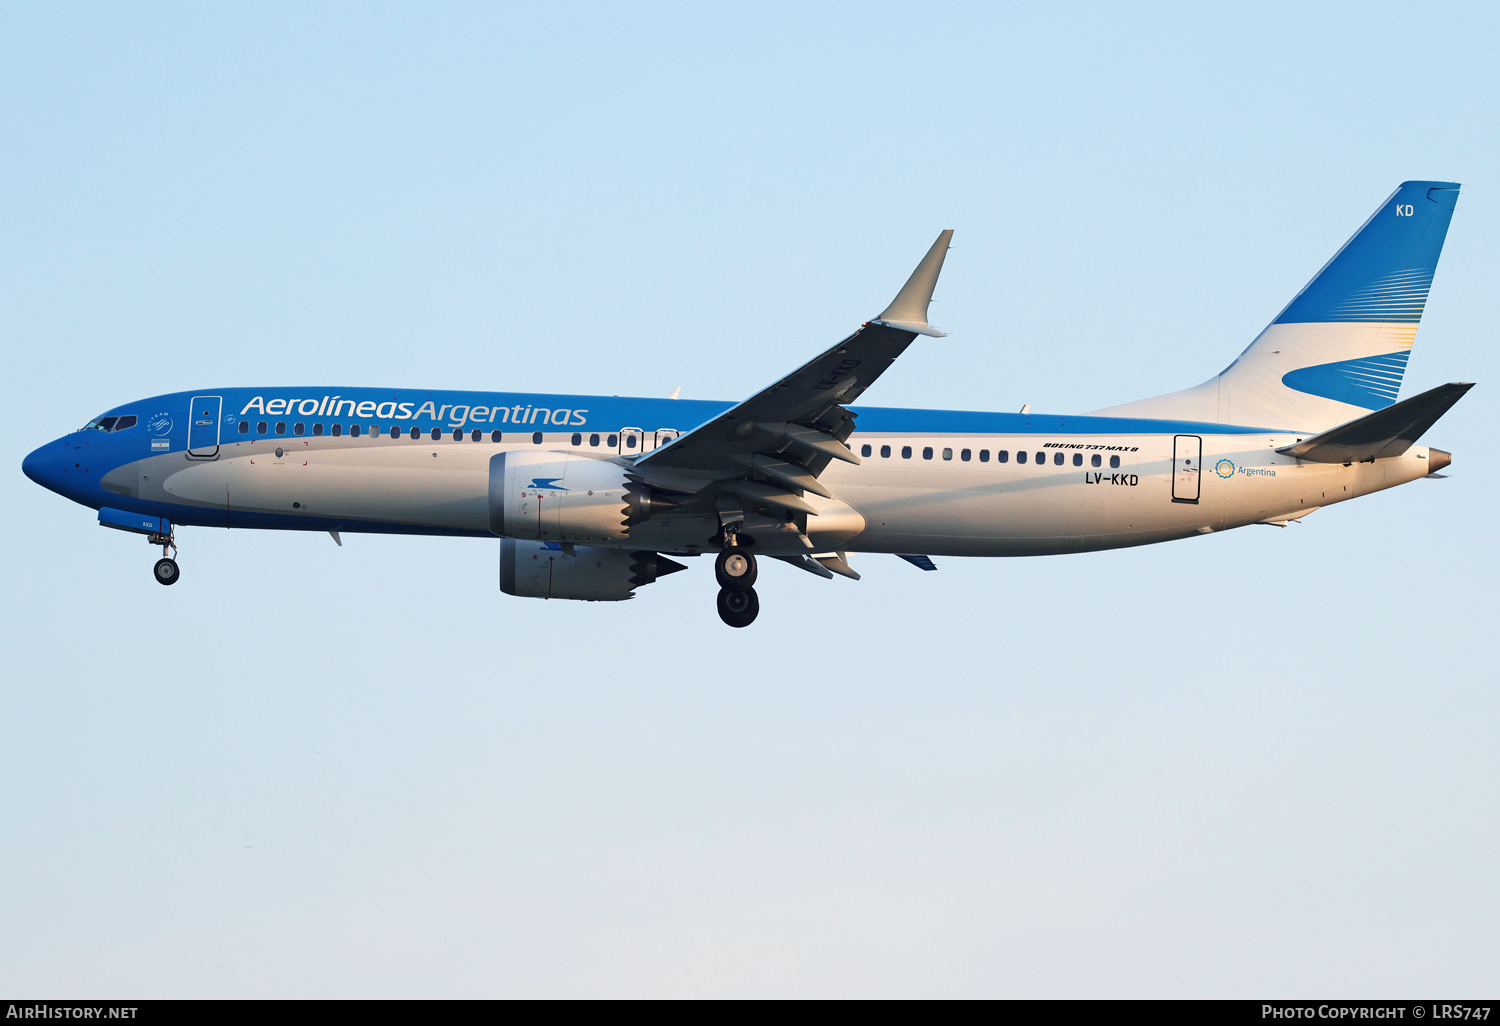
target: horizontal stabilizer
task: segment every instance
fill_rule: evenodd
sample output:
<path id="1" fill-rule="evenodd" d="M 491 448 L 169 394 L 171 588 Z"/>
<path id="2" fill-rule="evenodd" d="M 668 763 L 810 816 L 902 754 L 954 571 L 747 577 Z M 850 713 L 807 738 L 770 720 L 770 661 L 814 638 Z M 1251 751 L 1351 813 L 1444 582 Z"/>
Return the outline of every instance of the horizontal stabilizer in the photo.
<path id="1" fill-rule="evenodd" d="M 1443 385 L 1277 451 L 1285 455 L 1320 463 L 1351 463 L 1400 456 L 1413 444 L 1472 387 L 1473 383 L 1456 382 Z"/>

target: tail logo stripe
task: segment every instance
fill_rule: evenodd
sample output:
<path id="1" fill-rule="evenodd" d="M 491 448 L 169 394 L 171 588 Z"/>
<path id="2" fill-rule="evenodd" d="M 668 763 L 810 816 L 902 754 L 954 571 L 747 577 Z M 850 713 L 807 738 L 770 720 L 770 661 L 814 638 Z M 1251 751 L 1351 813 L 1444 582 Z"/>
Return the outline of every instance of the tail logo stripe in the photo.
<path id="1" fill-rule="evenodd" d="M 1295 370 L 1284 375 L 1281 382 L 1288 387 L 1309 394 L 1373 410 L 1382 409 L 1394 403 L 1400 388 L 1410 353 L 1402 352 L 1319 365 Z"/>

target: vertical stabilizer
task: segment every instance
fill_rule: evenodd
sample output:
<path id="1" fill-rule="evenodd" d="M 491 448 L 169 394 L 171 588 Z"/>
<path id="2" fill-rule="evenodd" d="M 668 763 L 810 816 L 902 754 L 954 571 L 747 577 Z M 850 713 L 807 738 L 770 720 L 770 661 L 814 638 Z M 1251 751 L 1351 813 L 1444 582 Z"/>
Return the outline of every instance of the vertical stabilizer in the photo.
<path id="1" fill-rule="evenodd" d="M 1289 429 L 1324 430 L 1395 403 L 1458 195 L 1458 183 L 1413 181 L 1402 184 L 1226 370 L 1195 388 L 1100 411 L 1121 416 L 1178 418 Z"/>

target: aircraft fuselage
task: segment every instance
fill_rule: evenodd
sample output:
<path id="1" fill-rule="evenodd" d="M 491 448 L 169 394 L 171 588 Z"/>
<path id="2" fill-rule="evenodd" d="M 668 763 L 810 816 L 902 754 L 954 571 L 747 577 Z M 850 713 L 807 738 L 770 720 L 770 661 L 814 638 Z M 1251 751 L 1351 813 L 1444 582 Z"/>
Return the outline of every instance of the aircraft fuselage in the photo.
<path id="1" fill-rule="evenodd" d="M 136 424 L 122 431 L 82 430 L 60 438 L 27 458 L 26 472 L 40 483 L 92 508 L 110 507 L 170 520 L 174 525 L 228 528 L 490 536 L 490 459 L 502 451 L 556 451 L 627 463 L 731 407 L 731 403 L 531 394 L 294 388 L 204 391 L 160 396 L 116 408 L 109 417 L 135 416 Z M 1291 520 L 1313 509 L 1423 477 L 1431 470 L 1427 446 L 1414 446 L 1398 458 L 1347 465 L 1307 462 L 1275 452 L 1308 434 L 1282 428 L 1120 418 L 855 407 L 857 428 L 846 442 L 860 464 L 832 462 L 819 479 L 862 519 L 851 535 L 848 513 L 834 511 L 840 535 L 829 544 L 850 551 L 969 556 L 1044 555 L 1146 544 L 1252 524 Z M 715 548 L 700 526 L 664 516 L 639 525 L 617 546 L 690 554 Z M 807 529 L 816 542 L 820 517 L 811 516 Z"/>

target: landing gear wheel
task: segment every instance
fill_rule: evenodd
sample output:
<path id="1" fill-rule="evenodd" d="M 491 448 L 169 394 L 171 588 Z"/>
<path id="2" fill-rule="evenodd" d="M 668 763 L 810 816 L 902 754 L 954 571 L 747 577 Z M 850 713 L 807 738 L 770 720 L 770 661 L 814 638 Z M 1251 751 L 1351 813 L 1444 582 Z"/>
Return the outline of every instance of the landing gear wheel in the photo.
<path id="1" fill-rule="evenodd" d="M 735 628 L 742 628 L 751 624 L 757 617 L 759 610 L 758 596 L 752 588 L 734 589 L 726 588 L 719 592 L 717 602 L 718 613 L 725 624 Z"/>
<path id="2" fill-rule="evenodd" d="M 178 564 L 172 558 L 162 558 L 156 562 L 153 573 L 157 582 L 163 585 L 171 585 L 176 583 L 180 576 Z"/>
<path id="3" fill-rule="evenodd" d="M 715 560 L 715 571 L 717 580 L 721 587 L 730 590 L 746 590 L 752 588 L 757 578 L 758 571 L 755 557 L 742 547 L 733 547 L 722 549 Z"/>

